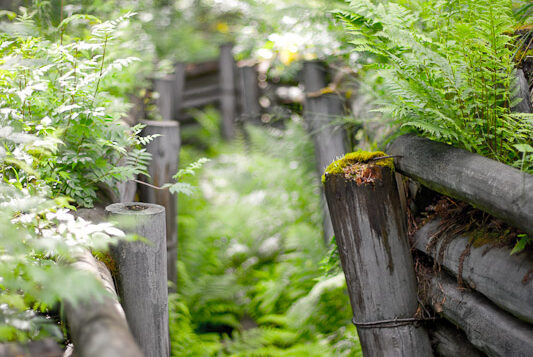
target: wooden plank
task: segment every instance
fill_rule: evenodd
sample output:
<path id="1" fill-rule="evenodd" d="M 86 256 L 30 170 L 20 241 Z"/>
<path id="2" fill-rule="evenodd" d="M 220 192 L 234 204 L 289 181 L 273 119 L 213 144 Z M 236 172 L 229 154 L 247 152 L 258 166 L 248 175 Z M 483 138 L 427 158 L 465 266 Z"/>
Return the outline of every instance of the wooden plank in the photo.
<path id="1" fill-rule="evenodd" d="M 120 356 L 142 357 L 143 356 L 131 333 L 123 310 L 118 300 L 111 274 L 105 264 L 95 259 L 89 251 L 82 251 L 76 257 L 76 261 L 72 264 L 73 268 L 90 273 L 100 281 L 110 295 L 100 299 L 90 296 L 78 303 L 68 302 L 64 304 L 65 314 L 68 322 L 69 332 L 74 344 L 75 355 L 80 357 L 87 356 L 113 357 Z"/>
<path id="2" fill-rule="evenodd" d="M 358 331 L 364 356 L 431 356 L 432 352 L 427 331 L 411 322 L 403 324 L 380 324 L 379 321 L 414 318 L 417 310 L 417 288 L 414 270 L 406 233 L 406 220 L 400 206 L 400 201 L 394 176 L 390 168 L 370 164 L 369 168 L 375 181 L 358 185 L 355 181 L 338 174 L 326 175 L 325 191 L 330 211 L 342 266 L 345 275 L 352 308 L 355 320 L 369 324 L 376 322 L 377 326 L 364 326 L 358 323 Z"/>
<path id="3" fill-rule="evenodd" d="M 220 101 L 221 105 L 222 125 L 221 132 L 224 139 L 229 140 L 233 139 L 235 135 L 236 103 L 236 87 L 235 89 L 236 66 L 232 51 L 234 46 L 231 44 L 225 44 L 220 47 L 220 73 L 220 80 L 221 94 Z"/>
<path id="4" fill-rule="evenodd" d="M 344 155 L 347 150 L 346 135 L 341 125 L 336 125 L 332 123 L 344 114 L 344 108 L 342 100 L 338 96 L 331 94 L 327 94 L 316 97 L 306 97 L 304 104 L 304 119 L 313 138 L 318 177 L 321 177 L 326 167 L 334 160 Z M 327 86 L 326 77 L 326 68 L 323 62 L 316 61 L 308 61 L 304 63 L 303 72 L 305 89 L 305 93 L 316 92 Z M 326 243 L 332 238 L 333 231 L 327 203 L 324 197 L 324 192 L 322 189 L 323 221 L 324 239 Z"/>
<path id="5" fill-rule="evenodd" d="M 162 135 L 146 145 L 146 150 L 152 155 L 152 159 L 148 168 L 150 178 L 143 176 L 142 180 L 158 187 L 174 182 L 172 177 L 178 170 L 179 155 L 181 142 L 179 122 L 174 121 L 142 121 L 146 126 L 143 130 L 141 135 L 146 136 L 158 134 Z M 166 217 L 166 236 L 167 258 L 167 276 L 169 281 L 174 285 L 170 287 L 170 291 L 176 291 L 177 277 L 177 245 L 178 241 L 177 224 L 177 197 L 166 190 L 159 190 L 143 185 L 139 185 L 139 193 L 140 201 L 150 203 L 154 203 L 165 207 Z"/>
<path id="6" fill-rule="evenodd" d="M 117 288 L 132 334 L 146 357 L 169 357 L 168 301 L 165 217 L 165 207 L 153 204 L 136 202 L 134 203 L 116 203 L 106 207 L 106 212 L 114 219 L 122 222 L 122 227 L 128 231 L 146 239 L 148 241 L 121 242 L 116 246 L 111 247 L 111 255 L 117 267 L 115 278 L 117 283 Z"/>
<path id="7" fill-rule="evenodd" d="M 495 216 L 528 233 L 533 234 L 533 176 L 493 160 L 459 149 L 412 135 L 405 135 L 396 139 L 388 148 L 388 154 L 402 156 L 395 161 L 395 167 L 399 172 L 420 182 L 433 190 L 457 199 L 463 200 Z"/>
<path id="8" fill-rule="evenodd" d="M 474 347 L 468 340 L 463 332 L 459 329 L 451 324 L 444 321 L 438 321 L 435 326 L 429 329 L 431 341 L 435 354 L 442 357 L 482 357 L 486 355 Z"/>
<path id="9" fill-rule="evenodd" d="M 533 326 L 519 320 L 492 304 L 488 299 L 477 293 L 458 288 L 457 282 L 445 274 L 429 277 L 429 284 L 428 289 L 429 299 L 435 310 L 441 312 L 442 316 L 461 328 L 471 343 L 489 356 L 502 356 L 525 357 L 530 356 L 533 349 Z"/>
<path id="10" fill-rule="evenodd" d="M 461 260 L 463 261 L 462 275 L 463 279 L 470 286 L 488 298 L 497 305 L 521 319 L 533 324 L 533 254 L 527 251 L 514 255 L 510 255 L 510 249 L 503 247 L 492 247 L 488 246 L 476 247 L 470 247 L 470 254 L 463 256 L 469 244 L 469 238 L 462 236 L 454 237 L 452 241 L 447 240 L 444 248 L 441 240 L 429 253 L 428 248 L 431 238 L 438 232 L 440 220 L 434 220 L 421 228 L 415 235 L 414 244 L 416 248 L 435 259 L 443 248 L 442 261 L 439 263 L 455 276 L 457 276 Z"/>
<path id="11" fill-rule="evenodd" d="M 245 122 L 257 124 L 261 124 L 261 118 L 260 120 L 261 110 L 259 103 L 259 91 L 257 73 L 255 66 L 243 66 L 239 68 L 239 93 L 241 112 L 241 119 Z"/>
<path id="12" fill-rule="evenodd" d="M 197 63 L 190 63 L 186 65 L 186 75 L 187 79 L 188 79 L 200 76 L 204 76 L 208 74 L 216 73 L 220 70 L 220 65 L 218 60 L 214 60 L 212 61 L 208 61 Z"/>

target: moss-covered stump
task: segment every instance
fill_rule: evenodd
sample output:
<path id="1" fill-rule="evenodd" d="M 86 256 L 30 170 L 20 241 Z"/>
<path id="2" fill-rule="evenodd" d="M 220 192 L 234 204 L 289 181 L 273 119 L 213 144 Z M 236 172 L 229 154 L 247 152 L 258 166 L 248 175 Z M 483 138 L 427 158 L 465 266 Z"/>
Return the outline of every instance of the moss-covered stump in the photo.
<path id="1" fill-rule="evenodd" d="M 415 275 L 407 238 L 405 219 L 401 206 L 392 166 L 392 158 L 378 159 L 387 155 L 382 152 L 355 152 L 347 155 L 329 166 L 324 176 L 325 190 L 341 261 L 347 282 L 350 299 L 363 350 L 365 356 L 431 356 L 432 352 L 427 332 L 417 323 L 416 314 L 418 305 Z"/>

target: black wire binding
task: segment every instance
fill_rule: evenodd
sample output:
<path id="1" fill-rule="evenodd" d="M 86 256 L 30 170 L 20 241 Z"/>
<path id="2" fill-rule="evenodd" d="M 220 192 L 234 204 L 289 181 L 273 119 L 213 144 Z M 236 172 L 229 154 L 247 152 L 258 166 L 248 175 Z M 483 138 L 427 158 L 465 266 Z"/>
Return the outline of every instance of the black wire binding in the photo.
<path id="1" fill-rule="evenodd" d="M 356 327 L 361 328 L 391 328 L 413 324 L 417 324 L 422 321 L 431 321 L 436 319 L 435 317 L 429 318 L 398 318 L 385 320 L 381 320 L 368 322 L 362 322 L 356 321 L 354 316 L 352 322 Z"/>

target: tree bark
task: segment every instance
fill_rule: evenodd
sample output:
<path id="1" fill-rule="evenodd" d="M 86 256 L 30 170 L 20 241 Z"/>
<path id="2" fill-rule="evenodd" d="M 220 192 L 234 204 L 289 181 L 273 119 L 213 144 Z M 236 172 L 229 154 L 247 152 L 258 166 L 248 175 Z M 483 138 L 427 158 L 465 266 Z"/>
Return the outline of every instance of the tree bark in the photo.
<path id="1" fill-rule="evenodd" d="M 118 292 L 130 327 L 134 337 L 146 357 L 169 357 L 168 306 L 168 297 L 166 259 L 165 207 L 153 204 L 134 202 L 136 203 L 118 203 L 107 206 L 106 211 L 114 219 L 122 221 L 121 226 L 127 231 L 142 237 L 147 241 L 121 242 L 116 246 L 111 247 L 111 254 L 117 268 L 116 279 Z"/>
<path id="2" fill-rule="evenodd" d="M 435 191 L 457 199 L 463 200 L 491 214 L 528 233 L 533 234 L 533 176 L 501 163 L 469 152 L 413 135 L 405 135 L 396 139 L 388 148 L 388 154 L 402 156 L 395 161 L 396 170 L 401 173 L 418 181 Z"/>
<path id="3" fill-rule="evenodd" d="M 178 122 L 174 121 L 142 121 L 146 125 L 141 134 L 145 136 L 157 134 L 161 135 L 146 145 L 146 151 L 153 155 L 148 169 L 151 178 L 143 177 L 143 180 L 159 187 L 167 183 L 173 182 L 173 176 L 178 170 L 178 166 L 180 146 L 180 131 Z M 140 201 L 144 202 L 157 204 L 165 207 L 166 219 L 167 278 L 175 285 L 170 287 L 170 291 L 176 291 L 175 286 L 177 283 L 177 272 L 176 268 L 177 260 L 177 246 L 178 242 L 177 223 L 177 197 L 166 190 L 159 190 L 143 185 L 139 185 L 139 191 Z"/>
<path id="4" fill-rule="evenodd" d="M 369 323 L 386 320 L 414 318 L 417 310 L 417 289 L 413 264 L 408 244 L 405 224 L 406 220 L 400 206 L 400 201 L 395 180 L 392 172 L 389 168 L 373 165 L 375 182 L 358 185 L 355 181 L 336 174 L 326 176 L 325 191 L 330 211 L 342 266 L 346 278 L 354 319 L 360 322 Z M 413 323 L 407 323 L 399 326 L 383 324 L 383 327 L 357 326 L 364 356 L 431 356 L 432 352 L 427 332 Z"/>
<path id="5" fill-rule="evenodd" d="M 462 260 L 462 278 L 474 289 L 484 295 L 497 305 L 521 319 L 533 324 L 533 255 L 527 251 L 511 256 L 509 248 L 492 247 L 488 246 L 476 247 L 472 246 L 468 255 L 462 256 L 469 244 L 470 238 L 462 236 L 455 237 L 452 241 L 447 241 L 444 247 L 439 242 L 429 253 L 428 246 L 432 237 L 438 232 L 440 220 L 435 220 L 423 226 L 415 235 L 414 245 L 419 250 L 435 259 L 440 255 L 443 260 L 438 262 L 456 277 Z"/>

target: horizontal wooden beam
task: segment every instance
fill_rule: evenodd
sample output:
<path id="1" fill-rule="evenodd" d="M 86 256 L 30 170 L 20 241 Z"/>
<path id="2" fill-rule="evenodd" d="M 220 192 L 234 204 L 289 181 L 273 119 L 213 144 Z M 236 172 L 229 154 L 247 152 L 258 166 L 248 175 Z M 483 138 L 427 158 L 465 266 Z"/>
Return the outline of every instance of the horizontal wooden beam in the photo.
<path id="1" fill-rule="evenodd" d="M 191 63 L 187 64 L 186 69 L 186 77 L 191 78 L 200 76 L 211 73 L 215 73 L 219 71 L 220 66 L 218 60 L 212 60 L 214 61 L 209 61 L 198 63 Z"/>
<path id="2" fill-rule="evenodd" d="M 462 259 L 462 277 L 467 284 L 484 295 L 497 305 L 521 319 L 533 324 L 533 275 L 533 254 L 526 252 L 515 255 L 510 255 L 510 249 L 490 246 L 471 247 L 468 255 L 463 255 L 468 246 L 469 238 L 463 236 L 459 236 L 443 245 L 439 242 L 429 253 L 428 246 L 432 237 L 438 232 L 440 220 L 434 220 L 421 228 L 415 235 L 414 246 L 419 250 L 435 259 L 439 256 L 443 258 L 439 263 L 455 276 L 457 276 Z"/>
<path id="3" fill-rule="evenodd" d="M 435 191 L 466 202 L 495 216 L 528 233 L 533 234 L 533 176 L 501 163 L 469 152 L 413 135 L 405 135 L 399 137 L 388 146 L 387 154 L 401 156 L 394 161 L 397 171 L 418 181 Z"/>
<path id="4" fill-rule="evenodd" d="M 429 277 L 427 291 L 428 299 L 435 311 L 440 312 L 445 318 L 461 328 L 465 333 L 468 339 L 475 347 L 484 352 L 489 356 L 530 356 L 533 349 L 533 326 L 519 320 L 497 307 L 480 294 L 463 289 L 459 289 L 456 281 L 445 274 Z"/>
<path id="5" fill-rule="evenodd" d="M 433 349 L 437 356 L 446 357 L 456 357 L 460 356 L 477 357 L 481 357 L 486 356 L 482 352 L 475 348 L 468 340 L 461 330 L 446 321 L 438 321 L 433 328 L 428 329 Z"/>

